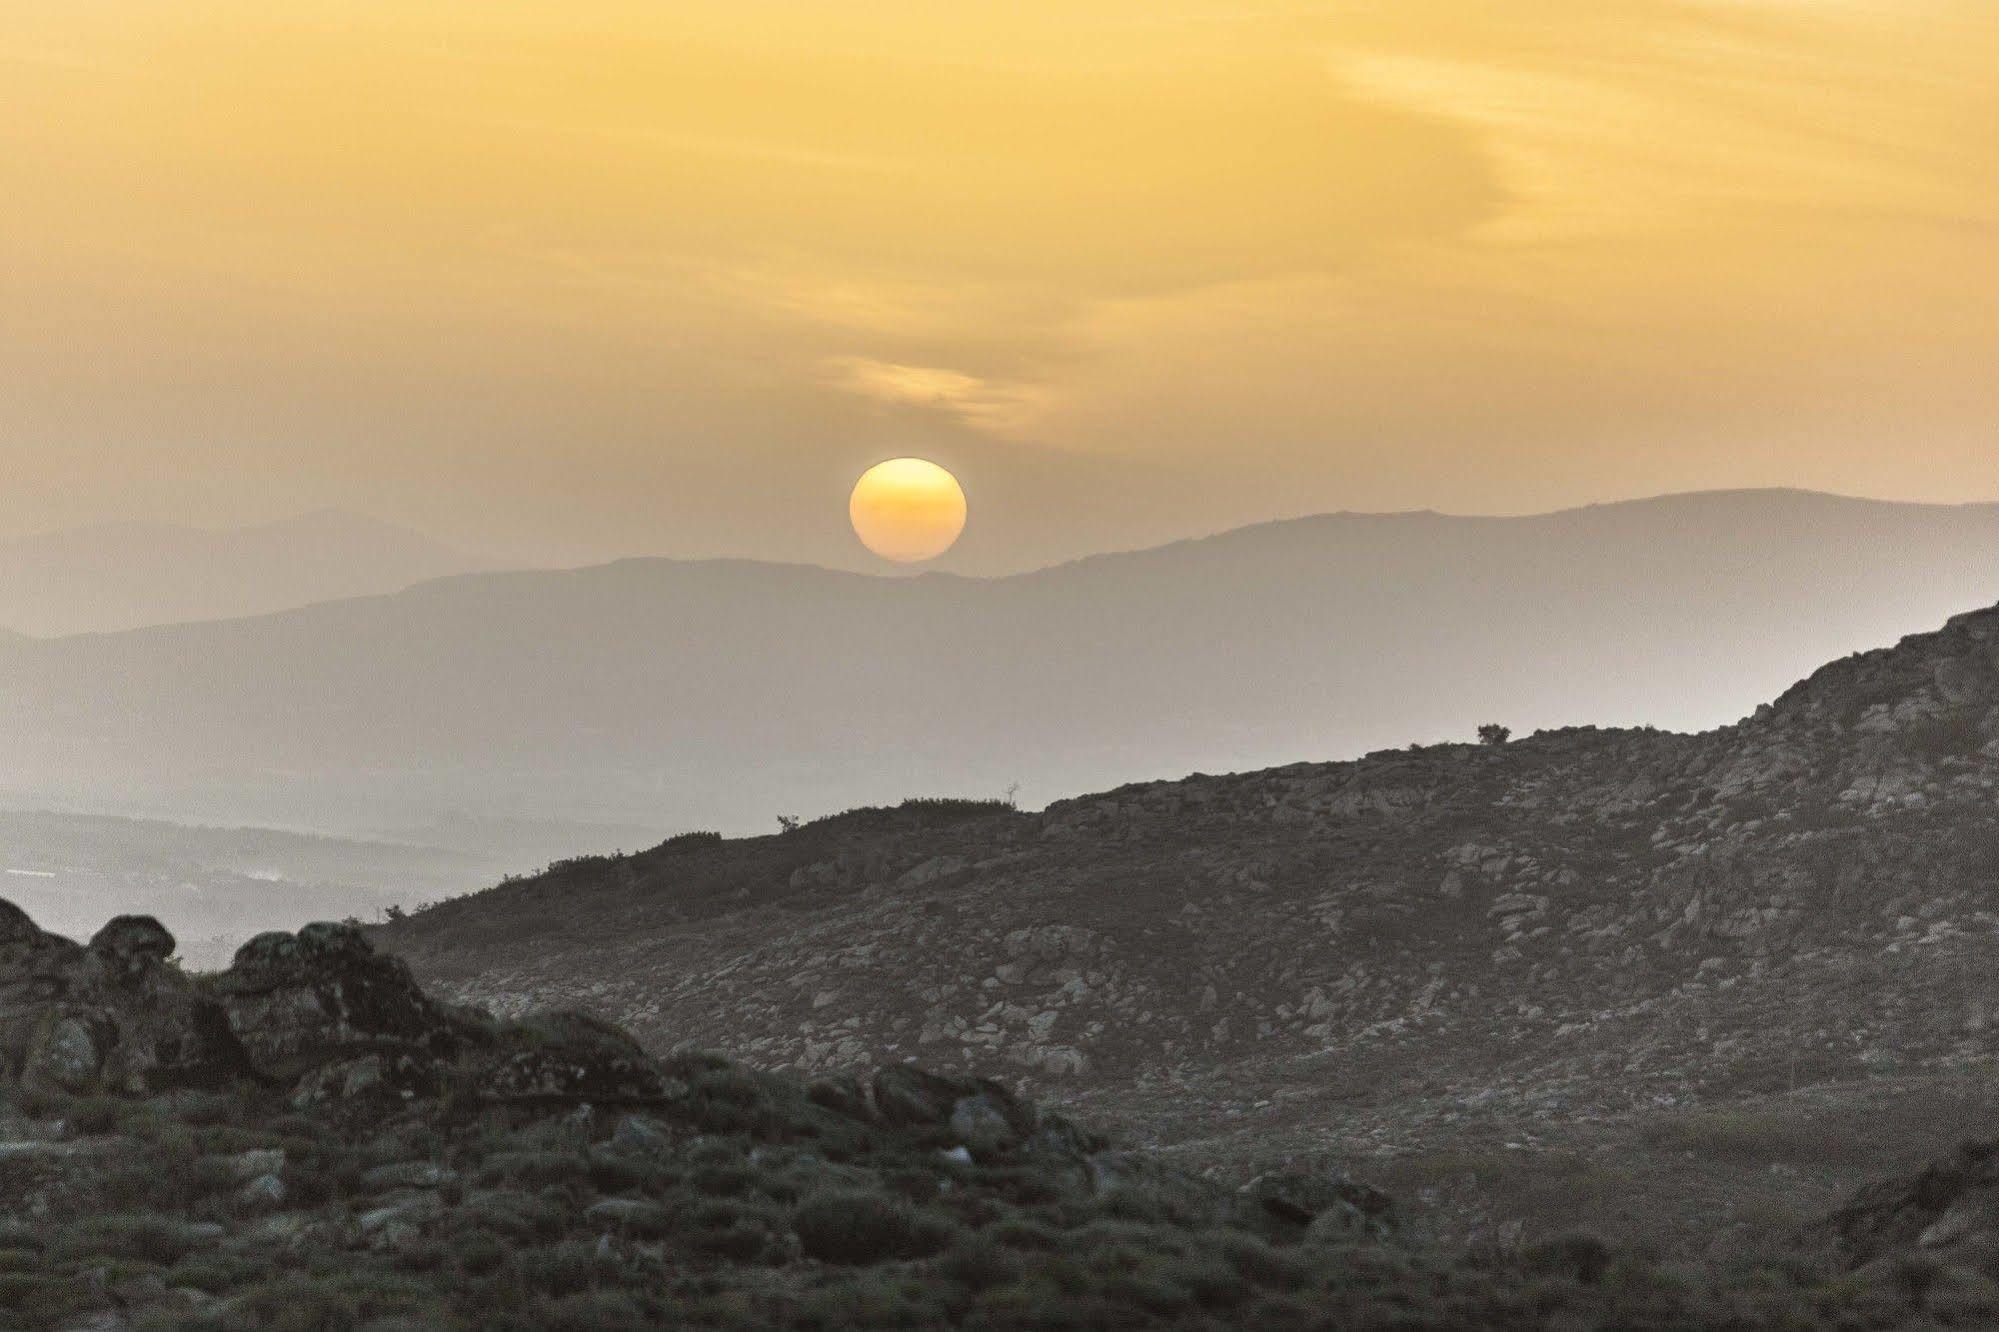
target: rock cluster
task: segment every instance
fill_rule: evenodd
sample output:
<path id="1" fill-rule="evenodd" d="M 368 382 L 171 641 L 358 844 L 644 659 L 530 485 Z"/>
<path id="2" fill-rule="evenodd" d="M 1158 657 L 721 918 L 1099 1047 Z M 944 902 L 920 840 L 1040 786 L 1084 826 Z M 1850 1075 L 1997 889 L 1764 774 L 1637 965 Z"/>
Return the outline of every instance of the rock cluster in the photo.
<path id="1" fill-rule="evenodd" d="M 317 923 L 293 933 L 264 933 L 243 945 L 229 969 L 210 976 L 190 976 L 175 964 L 173 936 L 151 917 L 121 916 L 111 921 L 85 946 L 41 930 L 13 904 L 0 901 L 0 1076 L 29 1089 L 75 1094 L 146 1095 L 178 1089 L 223 1089 L 243 1081 L 292 1089 L 296 1103 L 428 1095 L 459 1085 L 492 1097 L 647 1098 L 661 1091 L 652 1060 L 624 1033 L 582 1015 L 556 1012 L 507 1023 L 434 1002 L 423 993 L 403 960 L 377 953 L 359 929 L 349 924 Z"/>
<path id="2" fill-rule="evenodd" d="M 507 1023 L 437 1003 L 352 926 L 321 924 L 248 942 L 226 972 L 190 977 L 173 960 L 174 940 L 151 919 L 121 916 L 84 947 L 41 931 L 9 903 L 0 906 L 0 1324 L 65 1332 L 286 1326 L 561 1327 L 741 1326 L 946 1325 L 965 1319 L 982 1293 L 1005 1285 L 985 1325 L 1040 1324 L 1039 1305 L 1092 1300 L 1084 1325 L 1139 1325 L 1168 1304 L 1248 1303 L 1259 1287 L 1282 1303 L 1259 1310 L 1258 1325 L 1310 1326 L 1315 1298 L 1302 1290 L 1327 1252 L 1385 1238 L 1385 1199 L 1337 1174 L 1284 1176 L 1236 1191 L 1045 1112 L 1001 1082 L 895 1064 L 806 1084 L 695 1053 L 654 1058 L 618 1028 L 575 1012 L 536 1013 Z M 891 1263 L 902 1307 L 881 1313 L 867 1279 L 838 1273 Z M 1061 1255 L 1117 1237 L 1087 1272 Z M 1188 1256 L 1220 1244 L 1234 1259 Z"/>
<path id="3" fill-rule="evenodd" d="M 176 1086 L 217 1086 L 253 1071 L 247 1055 L 231 1031 L 227 1008 L 167 962 L 174 946 L 171 936 L 151 917 L 120 917 L 110 922 L 85 946 L 43 931 L 13 904 L 0 901 L 0 1074 L 37 1089 L 70 1092 L 102 1090 L 135 1093 Z"/>

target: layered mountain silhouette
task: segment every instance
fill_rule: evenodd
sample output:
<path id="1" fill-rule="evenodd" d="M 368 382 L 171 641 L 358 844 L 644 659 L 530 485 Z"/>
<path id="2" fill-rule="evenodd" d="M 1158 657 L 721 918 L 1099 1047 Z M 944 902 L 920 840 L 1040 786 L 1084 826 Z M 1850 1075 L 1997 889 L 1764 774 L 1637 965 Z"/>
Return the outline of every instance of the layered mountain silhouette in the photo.
<path id="1" fill-rule="evenodd" d="M 1738 714 L 1821 657 L 1937 619 L 1999 587 L 1999 509 L 1888 505 L 1787 491 L 1685 496 L 1522 519 L 1347 514 L 1289 522 L 1002 579 L 885 579 L 743 562 L 630 561 L 578 571 L 480 574 L 259 617 L 0 647 L 0 782 L 19 796 L 51 795 L 108 809 L 143 776 L 150 812 L 353 828 L 436 808 L 747 830 L 771 818 L 931 790 L 997 792 L 1016 780 L 1043 798 L 1147 773 L 1248 767 L 1466 733 L 1485 719 L 1526 727 L 1590 719 L 1704 725 Z"/>
<path id="2" fill-rule="evenodd" d="M 382 940 L 452 996 L 515 1012 L 527 1004 L 588 1003 L 656 1047 L 728 1048 L 759 1062 L 823 1073 L 899 1059 L 1011 1078 L 1129 1124 L 1216 1171 L 1264 1153 L 1379 1157 L 1383 1172 L 1427 1152 L 1443 1164 L 1403 1181 L 1450 1189 L 1471 1212 L 1527 1208 L 1514 1167 L 1465 1152 L 1544 1150 L 1544 1170 L 1594 1172 L 1550 1185 L 1549 1212 L 1625 1229 L 1672 1223 L 1662 1242 L 1702 1245 L 1764 1197 L 1740 1167 L 1774 1171 L 1771 1207 L 1815 1196 L 1827 1206 L 1910 1142 L 1929 1154 L 1985 1114 L 1999 918 L 1999 607 L 1823 668 L 1740 723 L 1699 734 L 1571 727 L 1497 745 L 1453 744 L 1382 751 L 1359 760 L 1133 785 L 1023 813 L 991 802 L 923 802 L 852 812 L 752 840 L 683 836 L 637 856 L 587 858 L 429 910 L 383 931 Z"/>
<path id="3" fill-rule="evenodd" d="M 322 511 L 279 522 L 218 531 L 166 524 L 118 524 L 67 530 L 0 544 L 0 625 L 34 637 L 112 631 L 147 625 L 257 614 L 335 598 L 397 590 L 419 581 L 491 566 L 489 561 L 447 547 L 414 532 L 356 514 Z"/>
<path id="4" fill-rule="evenodd" d="M 1469 734 L 1487 720 L 1527 729 L 1583 721 L 1698 726 L 1735 718 L 1823 658 L 1935 622 L 1999 589 L 1999 508 L 1882 504 L 1794 491 L 1687 495 L 1520 519 L 1344 514 L 1292 521 L 1000 579 L 882 578 L 752 562 L 635 560 L 573 571 L 475 574 L 252 618 L 0 646 L 0 784 L 16 802 L 347 830 L 420 820 L 439 810 L 733 831 L 918 792 L 998 793 L 1017 781 L 1035 802 L 1144 775 L 1251 768 Z"/>

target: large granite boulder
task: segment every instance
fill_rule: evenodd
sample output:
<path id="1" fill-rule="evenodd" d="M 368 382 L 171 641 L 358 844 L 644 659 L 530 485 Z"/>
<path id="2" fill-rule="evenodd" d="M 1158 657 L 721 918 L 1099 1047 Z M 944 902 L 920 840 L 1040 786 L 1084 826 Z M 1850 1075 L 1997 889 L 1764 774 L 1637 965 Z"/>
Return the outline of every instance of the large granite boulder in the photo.
<path id="1" fill-rule="evenodd" d="M 220 1005 L 171 961 L 174 937 L 151 917 L 121 916 L 108 924 L 85 946 L 41 930 L 14 905 L 0 900 L 0 1074 L 32 1089 L 77 1093 L 147 1094 L 172 1088 L 221 1086 L 253 1073 Z"/>
<path id="2" fill-rule="evenodd" d="M 271 1078 L 290 1081 L 318 1067 L 377 1055 L 429 1059 L 451 1058 L 479 1034 L 475 1023 L 425 997 L 405 961 L 376 953 L 355 925 L 315 922 L 294 933 L 272 932 L 256 936 L 239 948 L 230 968 L 214 979 L 230 1027 L 257 1068 Z"/>

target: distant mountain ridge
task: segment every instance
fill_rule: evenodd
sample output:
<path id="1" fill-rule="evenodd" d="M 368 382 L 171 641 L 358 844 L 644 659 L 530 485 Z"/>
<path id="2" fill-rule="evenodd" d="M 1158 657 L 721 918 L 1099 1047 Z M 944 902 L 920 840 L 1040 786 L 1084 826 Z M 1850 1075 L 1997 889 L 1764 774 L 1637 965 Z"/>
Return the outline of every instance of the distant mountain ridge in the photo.
<path id="1" fill-rule="evenodd" d="M 121 630 L 149 625 L 253 615 L 341 597 L 393 591 L 434 577 L 492 567 L 492 561 L 450 548 L 410 530 L 357 514 L 324 510 L 273 523 L 216 531 L 169 524 L 122 523 L 67 530 L 0 543 L 0 625 L 36 637 Z"/>
<path id="2" fill-rule="evenodd" d="M 144 790 L 150 815 L 350 831 L 420 821 L 436 812 L 736 831 L 921 791 L 994 794 L 1017 782 L 1034 802 L 1152 773 L 1246 769 L 1470 733 L 1487 720 L 1524 730 L 1593 720 L 1697 728 L 1738 717 L 1821 659 L 1922 627 L 1999 593 L 1999 507 L 1889 504 L 1796 492 L 1725 492 L 1610 505 L 1527 518 L 1341 514 L 1284 522 L 1002 578 L 886 578 L 744 561 L 631 560 L 578 570 L 467 574 L 259 617 L 0 646 L 0 792 L 18 803 L 121 812 L 126 793 Z"/>

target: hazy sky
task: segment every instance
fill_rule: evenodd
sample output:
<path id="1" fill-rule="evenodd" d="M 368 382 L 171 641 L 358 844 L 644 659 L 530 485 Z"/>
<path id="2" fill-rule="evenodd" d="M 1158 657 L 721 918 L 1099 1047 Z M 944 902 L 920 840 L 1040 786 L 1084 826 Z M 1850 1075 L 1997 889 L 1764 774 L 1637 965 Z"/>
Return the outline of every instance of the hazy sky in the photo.
<path id="1" fill-rule="evenodd" d="M 1662 490 L 1786 483 L 1926 500 L 1999 497 L 1999 11 L 1990 0 L 1436 0 L 1234 3 L 1223 0 L 284 0 L 6 0 L 0 22 L 0 537 L 119 517 L 238 523 L 329 504 L 365 509 L 507 557 L 580 560 L 626 552 L 751 554 L 866 565 L 846 523 L 846 483 L 883 456 L 921 452 L 957 469 L 972 499 L 972 525 L 944 567 L 989 570 L 1271 516 L 1332 508 L 1519 511 Z"/>

